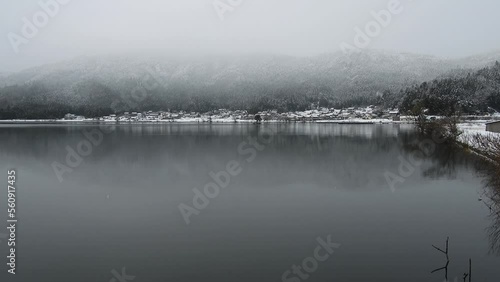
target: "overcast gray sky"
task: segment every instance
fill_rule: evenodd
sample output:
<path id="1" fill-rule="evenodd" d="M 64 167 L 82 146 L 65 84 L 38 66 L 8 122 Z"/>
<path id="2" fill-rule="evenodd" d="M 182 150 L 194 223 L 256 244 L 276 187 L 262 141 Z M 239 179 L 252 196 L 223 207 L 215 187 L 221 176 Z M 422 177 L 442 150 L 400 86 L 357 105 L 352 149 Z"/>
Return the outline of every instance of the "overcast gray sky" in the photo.
<path id="1" fill-rule="evenodd" d="M 240 1 L 240 6 L 234 5 L 223 14 L 223 21 L 213 6 L 214 0 L 66 0 L 70 2 L 60 6 L 58 11 L 30 38 L 23 37 L 23 16 L 33 23 L 33 18 L 39 11 L 43 11 L 38 2 L 48 2 L 57 0 L 0 0 L 2 4 L 0 12 L 0 33 L 2 37 L 0 44 L 0 71 L 15 71 L 28 67 L 83 55 L 136 52 L 193 53 L 199 54 L 212 53 L 273 53 L 303 56 L 340 51 L 339 45 L 343 42 L 354 45 L 355 27 L 363 29 L 373 20 L 372 11 L 377 12 L 388 7 L 388 3 L 396 0 L 215 0 L 228 5 Z M 366 48 L 388 49 L 450 57 L 461 57 L 500 49 L 500 37 L 498 31 L 500 24 L 500 0 L 400 0 L 403 11 L 393 15 L 388 27 L 383 27 Z M 14 52 L 9 35 L 18 34 L 24 41 L 18 47 L 18 53 Z M 43 23 L 43 15 L 38 18 Z"/>

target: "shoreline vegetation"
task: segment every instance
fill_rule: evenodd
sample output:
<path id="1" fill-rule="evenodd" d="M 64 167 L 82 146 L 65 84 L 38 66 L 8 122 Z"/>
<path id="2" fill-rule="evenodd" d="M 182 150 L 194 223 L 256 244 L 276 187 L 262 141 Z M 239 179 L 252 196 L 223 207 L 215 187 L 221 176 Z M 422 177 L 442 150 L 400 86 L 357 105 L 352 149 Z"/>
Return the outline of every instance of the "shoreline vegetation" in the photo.
<path id="1" fill-rule="evenodd" d="M 496 134 L 492 133 L 490 134 L 486 133 L 474 133 L 470 134 L 465 134 L 459 138 L 457 142 L 461 145 L 466 149 L 478 155 L 484 159 L 490 162 L 499 167 L 500 167 L 500 134 Z"/>
<path id="2" fill-rule="evenodd" d="M 461 119 L 460 114 L 434 119 L 427 118 L 423 113 L 415 117 L 415 125 L 420 134 L 424 136 L 431 136 L 438 134 L 440 139 L 452 145 L 458 146 L 462 148 L 467 152 L 472 153 L 500 168 L 500 133 L 490 132 L 486 131 L 484 123 L 475 123 Z"/>

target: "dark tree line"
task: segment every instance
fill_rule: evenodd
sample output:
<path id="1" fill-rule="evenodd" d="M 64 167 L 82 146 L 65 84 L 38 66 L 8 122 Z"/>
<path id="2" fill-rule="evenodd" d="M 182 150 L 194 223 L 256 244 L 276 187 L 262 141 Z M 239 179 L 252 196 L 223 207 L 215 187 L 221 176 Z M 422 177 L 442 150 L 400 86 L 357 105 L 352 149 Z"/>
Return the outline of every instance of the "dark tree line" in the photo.
<path id="1" fill-rule="evenodd" d="M 402 112 L 413 113 L 423 108 L 428 110 L 428 114 L 448 116 L 458 112 L 465 114 L 482 114 L 494 111 L 500 111 L 500 63 L 496 62 L 494 66 L 485 68 L 473 73 L 469 73 L 461 77 L 447 78 L 424 83 L 406 89 L 402 91 L 402 99 L 400 108 Z"/>

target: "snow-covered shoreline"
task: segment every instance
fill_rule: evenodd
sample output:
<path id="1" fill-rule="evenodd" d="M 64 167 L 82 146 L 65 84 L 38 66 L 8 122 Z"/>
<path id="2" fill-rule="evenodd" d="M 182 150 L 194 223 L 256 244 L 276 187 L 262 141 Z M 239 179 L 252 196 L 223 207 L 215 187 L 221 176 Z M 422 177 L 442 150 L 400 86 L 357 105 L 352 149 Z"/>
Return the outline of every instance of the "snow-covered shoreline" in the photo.
<path id="1" fill-rule="evenodd" d="M 459 124 L 458 127 L 462 133 L 457 140 L 458 143 L 463 145 L 469 149 L 476 154 L 497 165 L 500 165 L 499 161 L 500 151 L 500 133 L 490 132 L 486 131 L 486 121 L 477 121 L 464 123 Z"/>
<path id="2" fill-rule="evenodd" d="M 467 122 L 458 124 L 458 128 L 462 133 L 459 137 L 459 142 L 465 143 L 469 145 L 474 147 L 475 144 L 471 143 L 468 143 L 468 139 L 472 136 L 476 135 L 477 134 L 485 136 L 489 136 L 496 137 L 500 138 L 500 133 L 498 133 L 490 132 L 486 131 L 486 121 L 470 121 L 472 122 Z"/>

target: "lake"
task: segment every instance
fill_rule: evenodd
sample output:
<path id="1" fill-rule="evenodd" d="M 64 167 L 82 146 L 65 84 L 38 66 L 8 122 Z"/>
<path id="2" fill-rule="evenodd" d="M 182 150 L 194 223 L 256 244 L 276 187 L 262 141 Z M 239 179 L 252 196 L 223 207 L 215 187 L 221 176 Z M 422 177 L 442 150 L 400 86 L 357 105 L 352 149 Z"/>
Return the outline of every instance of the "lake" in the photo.
<path id="1" fill-rule="evenodd" d="M 131 281 L 142 282 L 165 281 L 361 281 L 445 281 L 445 271 L 430 272 L 446 265 L 446 256 L 431 245 L 444 249 L 447 236 L 449 240 L 448 280 L 460 282 L 472 258 L 472 281 L 498 281 L 500 276 L 498 244 L 499 220 L 487 196 L 495 191 L 496 174 L 484 169 L 484 164 L 473 155 L 439 144 L 424 143 L 417 137 L 411 125 L 345 125 L 302 123 L 280 124 L 171 124 L 136 125 L 0 125 L 0 179 L 2 183 L 2 199 L 6 199 L 7 170 L 16 169 L 17 229 L 16 275 L 7 274 L 5 263 L 8 252 L 5 227 L 0 233 L 0 249 L 4 261 L 0 281 L 38 282 L 79 281 Z M 1 218 L 7 219 L 7 200 L 0 202 Z M 426 144 L 434 149 L 418 155 L 419 144 Z"/>

